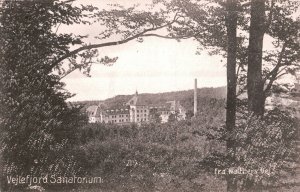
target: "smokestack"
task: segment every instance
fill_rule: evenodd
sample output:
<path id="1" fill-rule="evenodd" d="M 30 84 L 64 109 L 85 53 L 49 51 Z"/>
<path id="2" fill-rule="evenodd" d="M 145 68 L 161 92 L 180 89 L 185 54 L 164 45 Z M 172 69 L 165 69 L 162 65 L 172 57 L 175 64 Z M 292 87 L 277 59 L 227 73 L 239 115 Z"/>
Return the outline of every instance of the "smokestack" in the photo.
<path id="1" fill-rule="evenodd" d="M 194 88 L 194 116 L 196 116 L 197 112 L 197 79 L 195 79 Z"/>

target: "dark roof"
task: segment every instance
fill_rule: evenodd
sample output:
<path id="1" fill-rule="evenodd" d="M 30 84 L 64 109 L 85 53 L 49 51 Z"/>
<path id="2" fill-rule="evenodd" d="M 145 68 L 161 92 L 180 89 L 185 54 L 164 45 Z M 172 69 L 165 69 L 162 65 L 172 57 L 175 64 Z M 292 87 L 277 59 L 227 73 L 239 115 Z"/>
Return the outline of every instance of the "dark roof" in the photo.
<path id="1" fill-rule="evenodd" d="M 98 106 L 94 105 L 93 106 L 89 106 L 86 110 L 89 115 L 92 116 L 100 116 L 101 110 L 102 109 Z"/>
<path id="2" fill-rule="evenodd" d="M 139 95 L 137 93 L 125 104 L 127 105 L 142 106 L 148 105 L 147 104 L 143 98 Z"/>
<path id="3" fill-rule="evenodd" d="M 129 109 L 128 107 L 115 109 L 104 109 L 104 108 L 99 106 L 93 105 L 94 106 L 89 106 L 86 110 L 89 116 L 92 116 L 99 117 L 101 113 L 102 112 L 109 115 L 111 114 L 115 115 L 116 114 L 129 114 Z"/>
<path id="4" fill-rule="evenodd" d="M 171 104 L 172 103 L 163 103 L 161 104 L 152 104 L 148 106 L 151 108 L 162 109 L 166 109 L 170 110 Z"/>
<path id="5" fill-rule="evenodd" d="M 109 115 L 111 114 L 115 115 L 116 114 L 129 114 L 129 109 L 127 108 L 122 108 L 120 109 L 107 109 L 103 111 L 105 113 Z"/>
<path id="6" fill-rule="evenodd" d="M 90 106 L 85 110 L 88 112 L 94 112 L 95 110 L 98 106 L 94 105 Z"/>

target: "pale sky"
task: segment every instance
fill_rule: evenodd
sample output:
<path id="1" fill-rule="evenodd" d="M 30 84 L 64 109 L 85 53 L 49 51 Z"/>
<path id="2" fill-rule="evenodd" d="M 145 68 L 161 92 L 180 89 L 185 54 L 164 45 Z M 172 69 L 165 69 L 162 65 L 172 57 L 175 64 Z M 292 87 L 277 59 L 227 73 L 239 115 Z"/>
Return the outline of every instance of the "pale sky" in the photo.
<path id="1" fill-rule="evenodd" d="M 198 78 L 198 87 L 213 87 L 226 86 L 226 74 L 225 59 L 219 56 L 210 56 L 203 50 L 200 55 L 196 55 L 197 47 L 197 42 L 190 39 L 179 42 L 173 40 L 163 39 L 155 37 L 146 37 L 143 43 L 134 41 L 121 45 L 103 48 L 99 49 L 100 57 L 107 56 L 119 58 L 115 64 L 110 67 L 98 64 L 93 66 L 90 73 L 92 77 L 87 77 L 76 71 L 65 77 L 62 81 L 66 83 L 66 89 L 72 93 L 77 94 L 69 101 L 90 100 L 101 100 L 118 95 L 134 94 L 136 90 L 140 93 L 154 93 L 193 89 L 194 78 Z M 86 42 L 91 43 L 100 43 L 119 40 L 119 38 L 114 36 L 109 39 L 100 41 L 93 38 L 105 28 L 97 23 L 91 26 L 76 25 L 70 26 L 60 26 L 57 32 L 70 32 L 80 35 L 90 35 Z M 151 3 L 147 0 L 77 0 L 75 4 L 92 4 L 100 9 L 110 7 L 105 4 L 111 4 L 118 3 L 127 6 L 138 3 L 142 6 L 146 3 Z M 264 50 L 270 49 L 272 46 L 270 38 L 266 36 L 264 40 Z"/>
<path id="2" fill-rule="evenodd" d="M 136 90 L 140 93 L 153 93 L 192 89 L 195 77 L 198 79 L 198 87 L 217 87 L 226 85 L 226 70 L 224 61 L 221 57 L 213 56 L 209 56 L 204 52 L 200 55 L 196 55 L 197 47 L 197 42 L 190 39 L 179 42 L 172 40 L 153 37 L 146 37 L 143 43 L 132 41 L 126 44 L 98 49 L 102 57 L 106 55 L 111 57 L 118 56 L 117 62 L 112 66 L 106 66 L 99 64 L 92 66 L 91 73 L 91 77 L 87 77 L 76 71 L 61 80 L 66 83 L 66 89 L 72 93 L 77 95 L 70 99 L 71 101 L 85 100 L 101 100 L 118 95 L 127 94 L 134 94 Z M 101 26 L 94 25 L 90 26 L 76 26 L 68 27 L 60 26 L 59 32 L 70 32 L 83 35 L 88 34 L 90 38 L 87 41 L 91 43 L 97 43 L 92 37 L 101 31 Z M 97 0 L 92 0 L 91 3 L 95 4 Z M 140 2 L 139 1 L 122 1 L 125 2 Z M 102 1 L 97 1 L 97 5 L 100 5 Z M 116 1 L 108 1 L 111 3 Z"/>
<path id="3" fill-rule="evenodd" d="M 66 89 L 77 94 L 72 100 L 92 100 L 103 99 L 117 95 L 124 94 L 134 94 L 135 90 L 141 93 L 152 93 L 192 89 L 194 78 L 198 78 L 198 87 L 214 87 L 226 85 L 226 67 L 220 62 L 221 58 L 207 56 L 206 54 L 200 55 L 195 55 L 196 47 L 196 43 L 192 41 L 186 41 L 179 43 L 173 40 L 165 40 L 154 38 L 147 38 L 143 43 L 133 42 L 115 47 L 106 48 L 104 51 L 110 56 L 119 56 L 118 60 L 113 66 L 95 65 L 92 67 L 91 74 L 92 77 L 86 77 L 78 72 L 74 72 L 63 80 L 66 84 Z"/>

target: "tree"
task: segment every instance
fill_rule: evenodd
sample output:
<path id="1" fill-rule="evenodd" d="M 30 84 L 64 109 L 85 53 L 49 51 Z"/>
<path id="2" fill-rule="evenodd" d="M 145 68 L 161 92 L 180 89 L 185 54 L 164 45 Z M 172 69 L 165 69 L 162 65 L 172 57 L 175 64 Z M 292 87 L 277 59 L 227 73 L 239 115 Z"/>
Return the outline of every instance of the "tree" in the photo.
<path id="1" fill-rule="evenodd" d="M 299 44 L 296 37 L 299 35 L 299 20 L 293 18 L 293 14 L 299 8 L 299 2 L 287 2 L 265 1 L 255 1 L 251 1 L 251 21 L 250 23 L 248 55 L 247 85 L 248 99 L 248 109 L 256 115 L 264 115 L 264 107 L 266 98 L 270 95 L 273 87 L 276 87 L 275 81 L 286 74 L 294 74 L 299 68 Z M 266 36 L 272 39 L 272 44 L 275 49 L 266 51 L 263 52 L 263 41 L 265 36 Z"/>
<path id="2" fill-rule="evenodd" d="M 38 177 L 47 174 L 75 175 L 78 174 L 78 168 L 75 160 L 72 155 L 68 155 L 68 149 L 77 141 L 75 133 L 77 128 L 82 124 L 86 122 L 86 118 L 80 112 L 80 108 L 75 106 L 71 106 L 64 101 L 72 95 L 63 90 L 63 84 L 59 82 L 59 77 L 56 75 L 48 75 L 46 69 L 48 63 L 54 55 L 58 55 L 63 54 L 63 49 L 70 43 L 78 41 L 78 38 L 72 38 L 71 35 L 57 35 L 52 32 L 52 24 L 58 22 L 70 22 L 75 21 L 80 18 L 80 9 L 71 9 L 67 13 L 63 12 L 69 7 L 68 4 L 51 1 L 36 3 L 30 3 L 26 1 L 7 1 L 2 4 L 0 15 L 0 26 L 1 34 L 0 43 L 1 51 L 0 55 L 1 63 L 0 67 L 1 73 L 1 95 L 0 99 L 1 109 L 1 120 L 0 124 L 1 132 L 1 150 L 3 161 L 1 168 L 1 178 L 6 179 L 7 175 L 15 176 L 16 175 L 24 176 L 29 175 Z M 13 186 L 7 186 L 6 180 L 1 186 L 5 191 Z M 54 13 L 65 13 L 60 15 L 51 15 Z"/>
<path id="3" fill-rule="evenodd" d="M 168 118 L 168 122 L 176 122 L 177 120 L 178 112 L 174 112 L 176 113 L 171 113 Z"/>
<path id="4" fill-rule="evenodd" d="M 135 6 L 126 8 L 117 4 L 112 6 L 111 10 L 104 10 L 94 11 L 95 8 L 88 6 L 86 9 L 93 11 L 93 15 L 89 17 L 90 21 L 81 21 L 87 23 L 99 23 L 102 27 L 104 26 L 107 28 L 100 32 L 96 39 L 104 42 L 92 44 L 86 44 L 82 41 L 79 41 L 80 46 L 72 50 L 68 46 L 64 54 L 54 58 L 47 69 L 48 73 L 58 70 L 61 78 L 63 78 L 72 72 L 78 69 L 88 76 L 89 74 L 91 65 L 96 63 L 111 64 L 117 61 L 118 57 L 112 58 L 105 56 L 98 60 L 99 54 L 99 49 L 104 47 L 115 46 L 126 43 L 130 41 L 135 40 L 142 42 L 144 37 L 156 37 L 170 39 L 178 39 L 185 38 L 181 35 L 160 35 L 159 30 L 172 28 L 172 27 L 180 22 L 180 16 L 176 13 L 171 15 L 169 11 L 159 10 L 161 11 L 155 11 L 155 7 L 149 7 L 150 11 L 140 10 Z M 120 39 L 113 41 L 107 41 L 110 37 L 114 37 L 113 39 Z M 79 38 L 84 39 L 84 36 Z M 68 65 L 65 65 L 66 61 Z"/>
<path id="5" fill-rule="evenodd" d="M 264 111 L 263 96 L 263 92 L 262 69 L 262 57 L 263 41 L 265 30 L 265 0 L 251 0 L 251 8 L 249 37 L 248 58 L 247 84 L 248 98 L 248 109 L 252 112 L 257 115 L 262 115 Z"/>
<path id="6" fill-rule="evenodd" d="M 226 22 L 228 47 L 227 50 L 227 90 L 226 113 L 226 130 L 230 136 L 235 128 L 236 114 L 236 79 L 237 81 L 236 72 L 236 68 L 237 46 L 237 21 L 238 17 L 237 10 L 237 1 L 233 0 L 227 0 L 227 18 Z M 236 191 L 237 184 L 233 177 L 229 177 L 227 180 L 227 191 Z M 230 152 L 232 149 L 234 151 L 235 144 L 234 138 L 228 137 L 227 146 L 227 150 Z"/>
<path id="7" fill-rule="evenodd" d="M 138 11 L 133 8 L 126 9 L 121 7 L 108 11 L 103 10 L 97 12 L 97 8 L 90 6 L 72 6 L 72 1 L 46 0 L 48 1 L 6 1 L 1 4 L 0 12 L 1 48 L 0 56 L 1 62 L 1 93 L 1 148 L 3 159 L 3 176 L 8 174 L 29 175 L 39 176 L 45 174 L 77 174 L 79 169 L 76 165 L 72 155 L 68 156 L 67 150 L 76 142 L 76 129 L 87 119 L 79 113 L 80 108 L 67 104 L 65 100 L 73 95 L 63 90 L 64 84 L 59 80 L 78 68 L 85 74 L 89 75 L 91 63 L 97 62 L 108 64 L 116 61 L 116 58 L 103 57 L 102 59 L 97 59 L 98 53 L 98 48 L 122 44 L 140 37 L 157 36 L 149 33 L 169 26 L 177 22 L 177 15 L 170 17 L 150 13 Z M 107 26 L 107 29 L 101 32 L 98 38 L 102 40 L 106 39 L 112 35 L 119 35 L 121 40 L 88 45 L 83 42 L 84 37 L 71 34 L 59 34 L 52 29 L 61 25 L 84 24 L 90 24 L 92 19 Z M 72 50 L 72 45 L 79 47 Z"/>
<path id="8" fill-rule="evenodd" d="M 186 113 L 186 118 L 187 120 L 191 120 L 194 115 L 194 114 L 192 110 L 188 110 Z"/>
<path id="9" fill-rule="evenodd" d="M 288 2 L 284 4 L 278 4 L 274 3 L 271 7 L 272 9 L 269 14 L 269 20 L 267 24 L 266 34 L 272 37 L 274 40 L 272 43 L 277 50 L 267 51 L 263 58 L 263 62 L 268 66 L 262 70 L 263 76 L 263 81 L 265 85 L 264 90 L 264 101 L 277 86 L 276 79 L 277 80 L 287 74 L 294 75 L 300 70 L 299 60 L 300 61 L 299 43 L 299 39 L 296 38 L 299 36 L 300 22 L 298 15 L 297 18 L 293 18 L 293 14 L 299 7 L 299 2 L 291 3 L 293 2 Z"/>
<path id="10" fill-rule="evenodd" d="M 259 0 L 235 2 L 235 6 L 229 7 L 229 3 L 233 1 L 227 1 L 227 4 L 222 1 L 209 2 L 201 1 L 201 3 L 196 2 L 192 2 L 179 1 L 173 1 L 172 5 L 176 7 L 182 12 L 181 16 L 185 18 L 180 29 L 176 28 L 176 32 L 182 34 L 189 34 L 195 38 L 203 48 L 211 48 L 211 53 L 216 54 L 223 54 L 227 59 L 227 76 L 228 80 L 226 128 L 225 140 L 227 141 L 234 135 L 231 131 L 235 126 L 235 98 L 235 78 L 248 89 L 248 110 L 256 115 L 260 116 L 264 114 L 264 105 L 266 97 L 269 95 L 276 79 L 286 74 L 293 73 L 299 69 L 299 50 L 298 45 L 295 41 L 299 30 L 299 22 L 292 17 L 294 12 L 300 5 L 296 2 L 289 2 L 259 1 Z M 263 48 L 264 33 L 266 33 L 271 37 L 275 48 L 280 48 L 280 50 L 262 52 Z M 226 166 L 233 166 L 238 162 L 234 153 L 230 156 L 229 152 L 222 161 L 228 161 Z M 239 17 L 233 12 L 225 15 L 227 8 L 235 8 L 235 13 L 240 12 Z M 236 36 L 236 32 L 237 26 L 240 31 L 239 36 Z M 289 42 L 289 51 L 286 51 L 286 42 Z M 232 18 L 231 23 L 228 22 L 228 18 Z M 249 40 L 245 34 L 250 34 Z M 237 142 L 235 147 L 240 147 Z M 265 14 L 269 16 L 265 20 Z M 239 122 L 243 118 L 239 116 Z M 237 61 L 237 66 L 233 64 Z M 249 41 L 249 46 L 246 46 Z M 233 102 L 229 107 L 230 102 Z M 271 155 L 269 150 L 268 155 Z"/>
<path id="11" fill-rule="evenodd" d="M 156 123 L 161 123 L 161 119 L 162 121 L 160 114 L 158 113 L 154 113 L 152 116 L 151 120 L 149 121 Z"/>

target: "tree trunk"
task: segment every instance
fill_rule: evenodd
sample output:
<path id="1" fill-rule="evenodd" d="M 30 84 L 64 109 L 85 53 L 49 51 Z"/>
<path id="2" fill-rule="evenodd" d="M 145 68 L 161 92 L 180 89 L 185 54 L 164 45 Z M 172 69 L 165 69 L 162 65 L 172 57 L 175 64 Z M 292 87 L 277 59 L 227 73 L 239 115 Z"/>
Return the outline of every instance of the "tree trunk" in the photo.
<path id="1" fill-rule="evenodd" d="M 248 64 L 247 81 L 248 103 L 248 107 L 249 111 L 256 115 L 261 116 L 264 112 L 264 94 L 263 87 L 264 85 L 262 77 L 262 59 L 263 39 L 265 31 L 265 0 L 251 0 L 251 10 L 250 29 L 248 53 Z"/>
<path id="2" fill-rule="evenodd" d="M 226 114 L 226 129 L 230 136 L 235 126 L 236 116 L 236 66 L 237 44 L 237 39 L 236 35 L 237 31 L 237 0 L 227 0 L 227 13 L 228 11 L 226 23 L 227 31 L 227 40 L 228 44 L 227 51 L 227 91 Z M 237 186 L 236 181 L 235 181 L 231 174 L 227 180 L 227 191 L 237 191 Z M 226 142 L 228 152 L 234 149 L 234 140 L 230 137 Z"/>

